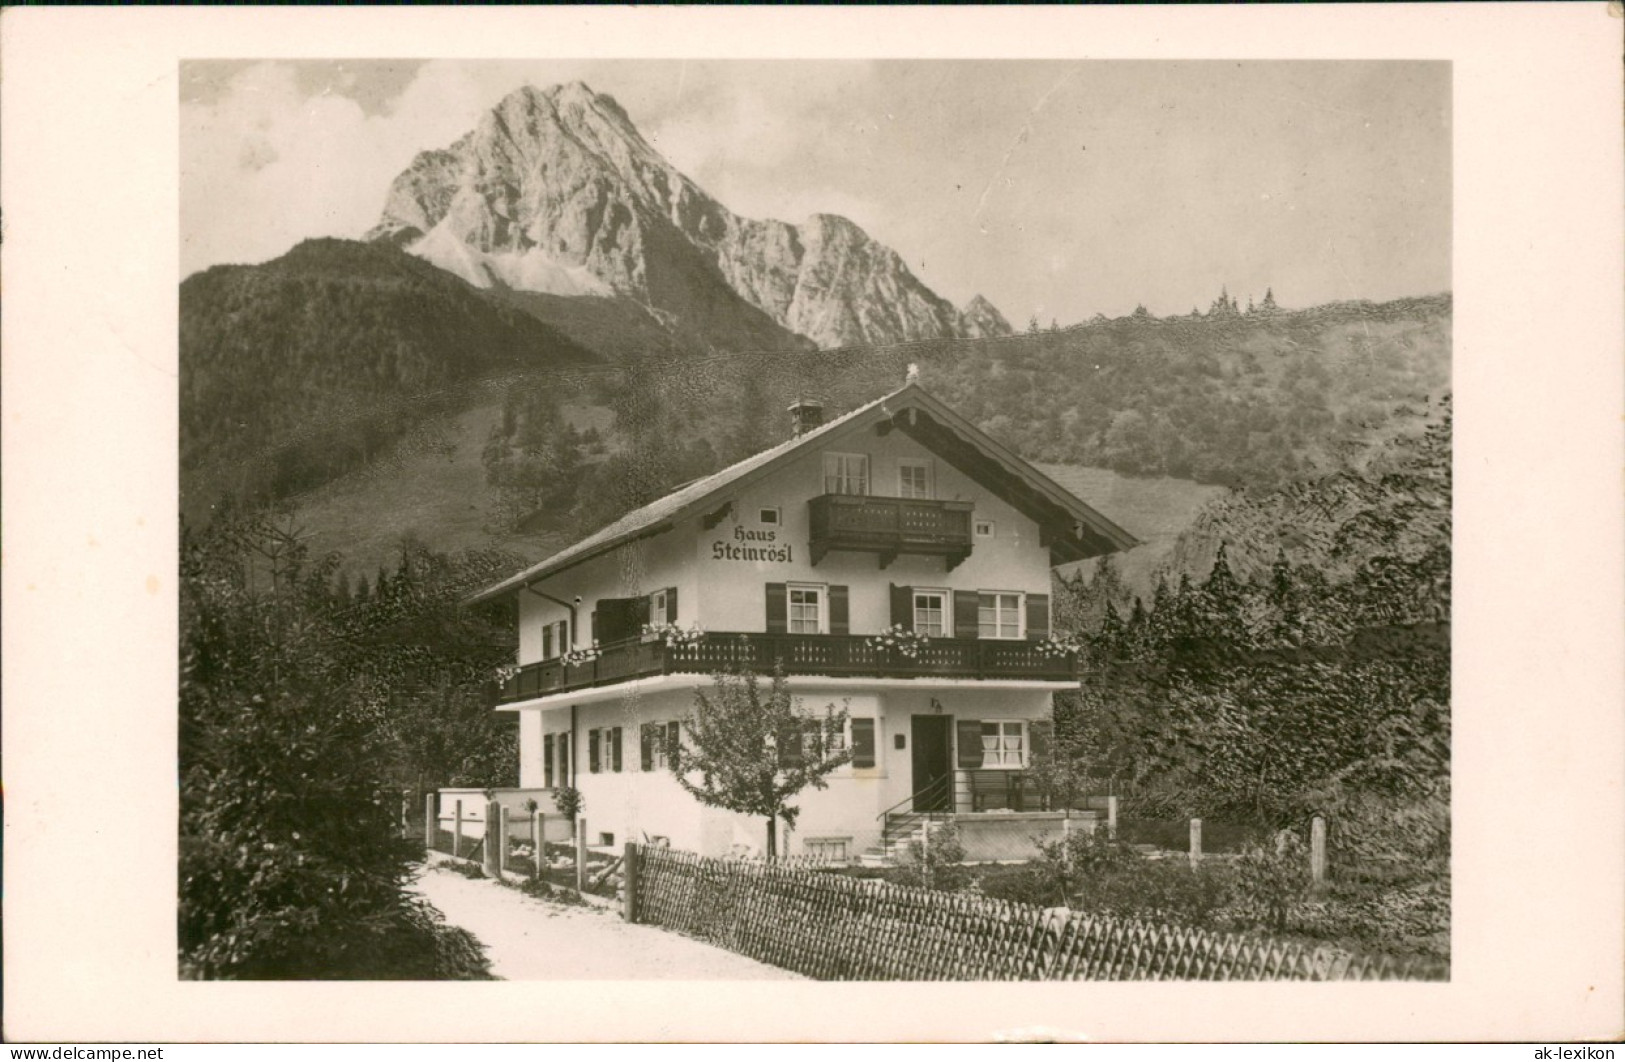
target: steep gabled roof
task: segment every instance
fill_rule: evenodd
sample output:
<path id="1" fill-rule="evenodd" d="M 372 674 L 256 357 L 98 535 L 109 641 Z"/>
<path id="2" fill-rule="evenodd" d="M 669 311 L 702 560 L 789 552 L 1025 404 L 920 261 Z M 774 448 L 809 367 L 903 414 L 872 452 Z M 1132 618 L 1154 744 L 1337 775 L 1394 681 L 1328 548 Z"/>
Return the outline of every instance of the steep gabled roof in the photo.
<path id="1" fill-rule="evenodd" d="M 978 483 L 1039 523 L 1042 541 L 1057 564 L 1127 549 L 1139 544 L 1135 538 L 937 400 L 912 381 L 900 389 L 632 511 L 597 532 L 542 561 L 469 597 L 469 603 L 489 601 L 635 540 L 663 532 L 689 516 L 717 509 L 732 493 L 768 475 L 789 460 L 811 448 L 866 428 L 901 430 L 952 463 Z"/>

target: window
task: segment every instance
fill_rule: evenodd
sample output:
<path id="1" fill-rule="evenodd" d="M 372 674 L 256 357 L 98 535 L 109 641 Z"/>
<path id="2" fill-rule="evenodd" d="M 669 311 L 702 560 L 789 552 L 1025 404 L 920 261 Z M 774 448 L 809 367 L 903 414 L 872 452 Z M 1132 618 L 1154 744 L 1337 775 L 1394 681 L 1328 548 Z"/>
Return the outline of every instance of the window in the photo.
<path id="1" fill-rule="evenodd" d="M 811 859 L 819 863 L 830 864 L 845 864 L 849 862 L 851 838 L 845 837 L 808 837 L 803 842 L 805 854 Z"/>
<path id="2" fill-rule="evenodd" d="M 947 634 L 949 592 L 945 590 L 929 590 L 915 589 L 912 594 L 913 600 L 913 630 L 921 634 L 938 638 Z"/>
<path id="3" fill-rule="evenodd" d="M 668 591 L 659 589 L 650 595 L 650 605 L 648 623 L 657 625 L 668 622 Z"/>
<path id="4" fill-rule="evenodd" d="M 994 722 L 982 721 L 981 727 L 983 755 L 982 768 L 1019 768 L 1025 765 L 1025 723 L 1020 721 L 1000 721 Z"/>
<path id="5" fill-rule="evenodd" d="M 758 522 L 763 525 L 779 526 L 780 522 L 780 510 L 776 507 L 770 508 L 763 508 L 759 510 L 758 518 Z"/>
<path id="6" fill-rule="evenodd" d="M 643 771 L 663 771 L 671 765 L 680 739 L 680 724 L 676 721 L 661 723 L 647 723 L 640 726 L 640 766 Z"/>
<path id="7" fill-rule="evenodd" d="M 824 611 L 825 589 L 822 585 L 805 585 L 789 584 L 788 589 L 788 633 L 802 633 L 815 634 L 825 632 Z"/>
<path id="8" fill-rule="evenodd" d="M 550 660 L 560 656 L 570 648 L 568 634 L 568 620 L 560 620 L 552 623 L 545 624 L 542 631 L 543 642 L 542 655 L 542 660 Z"/>
<path id="9" fill-rule="evenodd" d="M 824 457 L 825 493 L 832 494 L 869 495 L 869 461 L 866 454 L 825 453 Z"/>
<path id="10" fill-rule="evenodd" d="M 589 773 L 621 772 L 622 768 L 621 741 L 621 727 L 595 729 L 589 730 Z"/>
<path id="11" fill-rule="evenodd" d="M 995 525 L 993 520 L 977 519 L 974 523 L 974 533 L 977 538 L 991 538 L 995 537 Z"/>
<path id="12" fill-rule="evenodd" d="M 902 459 L 899 463 L 899 496 L 903 498 L 927 499 L 932 497 L 931 478 L 931 463 L 924 459 Z"/>
<path id="13" fill-rule="evenodd" d="M 872 768 L 876 766 L 876 732 L 875 719 L 871 717 L 854 717 L 849 720 L 852 738 L 853 758 L 850 764 L 855 768 Z"/>
<path id="14" fill-rule="evenodd" d="M 1022 637 L 1022 595 L 1018 593 L 998 592 L 981 592 L 979 596 L 979 637 L 985 639 L 1018 639 Z"/>

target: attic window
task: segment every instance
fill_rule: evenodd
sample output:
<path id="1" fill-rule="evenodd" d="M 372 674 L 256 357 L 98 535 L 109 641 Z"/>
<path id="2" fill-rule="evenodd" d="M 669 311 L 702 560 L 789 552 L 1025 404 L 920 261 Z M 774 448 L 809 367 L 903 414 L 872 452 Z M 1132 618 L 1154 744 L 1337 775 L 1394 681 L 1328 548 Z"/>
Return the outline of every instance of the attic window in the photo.
<path id="1" fill-rule="evenodd" d="M 763 525 L 779 526 L 780 522 L 780 510 L 776 507 L 769 508 L 760 508 L 758 516 L 758 522 Z"/>
<path id="2" fill-rule="evenodd" d="M 993 520 L 978 519 L 974 521 L 974 533 L 977 538 L 991 538 L 995 536 L 995 525 Z"/>

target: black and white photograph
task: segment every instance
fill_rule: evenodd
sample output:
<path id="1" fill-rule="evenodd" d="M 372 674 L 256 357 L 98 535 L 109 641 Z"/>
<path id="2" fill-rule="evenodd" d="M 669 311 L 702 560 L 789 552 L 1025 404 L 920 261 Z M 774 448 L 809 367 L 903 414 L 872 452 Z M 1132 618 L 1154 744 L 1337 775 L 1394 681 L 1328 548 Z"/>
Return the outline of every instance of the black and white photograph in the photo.
<path id="1" fill-rule="evenodd" d="M 169 953 L 141 952 L 163 992 L 241 981 L 311 999 L 486 981 L 502 1000 L 591 999 L 611 982 L 648 999 L 816 1000 L 835 983 L 1007 982 L 1002 996 L 1234 982 L 1276 1001 L 1268 982 L 1380 982 L 1382 992 L 1474 992 L 1485 953 L 1468 940 L 1507 869 L 1618 825 L 1563 788 L 1486 787 L 1486 747 L 1515 744 L 1561 778 L 1563 757 L 1534 724 L 1546 697 L 1591 712 L 1563 676 L 1534 698 L 1484 698 L 1482 624 L 1532 625 L 1488 606 L 1480 572 L 1537 580 L 1564 561 L 1506 547 L 1474 553 L 1503 518 L 1532 540 L 1526 488 L 1486 501 L 1493 457 L 1458 440 L 1455 412 L 1484 433 L 1494 366 L 1457 335 L 1457 297 L 1484 313 L 1475 175 L 1459 146 L 1484 134 L 1472 63 L 1443 50 L 1007 54 L 996 48 L 902 57 L 595 48 L 590 57 L 509 39 L 495 59 L 417 38 L 416 58 L 397 48 L 181 49 L 173 59 L 167 165 L 175 248 L 150 262 L 167 288 L 169 420 L 153 427 L 173 493 L 140 510 L 142 600 L 169 610 L 149 644 L 170 698 L 140 698 L 170 791 L 165 804 L 115 826 L 109 789 L 70 810 L 94 847 L 107 829 L 140 831 L 145 902 L 172 927 Z M 877 1034 L 767 1021 L 704 1035 L 671 1017 L 671 1035 L 601 1025 L 593 1039 L 846 1039 Z M 1550 832 L 1484 851 L 1500 817 Z M 914 1016 L 905 1039 L 966 1038 Z M 62 538 L 97 548 L 109 525 Z M 515 1039 L 449 1026 L 444 1039 Z"/>

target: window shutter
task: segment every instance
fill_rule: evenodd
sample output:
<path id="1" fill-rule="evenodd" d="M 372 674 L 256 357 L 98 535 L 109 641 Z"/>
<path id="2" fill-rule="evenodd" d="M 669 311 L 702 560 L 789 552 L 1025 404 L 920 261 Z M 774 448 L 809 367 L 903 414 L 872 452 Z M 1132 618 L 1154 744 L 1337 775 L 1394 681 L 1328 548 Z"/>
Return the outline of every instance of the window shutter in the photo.
<path id="1" fill-rule="evenodd" d="M 979 637 L 979 609 L 980 595 L 977 591 L 955 590 L 953 594 L 953 628 L 955 637 L 973 639 Z"/>
<path id="2" fill-rule="evenodd" d="M 956 719 L 957 766 L 961 769 L 977 769 L 983 765 L 983 752 L 981 726 L 980 720 Z"/>
<path id="3" fill-rule="evenodd" d="M 545 624 L 542 631 L 543 637 L 542 654 L 541 659 L 546 660 L 552 659 L 556 655 L 553 648 L 554 628 L 552 624 Z"/>
<path id="4" fill-rule="evenodd" d="M 652 771 L 654 766 L 653 755 L 653 729 L 657 724 L 645 724 L 640 725 L 639 729 L 640 743 L 640 770 L 647 772 Z"/>
<path id="5" fill-rule="evenodd" d="M 589 732 L 589 773 L 600 773 L 601 767 L 601 751 L 600 742 L 601 730 L 592 728 Z"/>
<path id="6" fill-rule="evenodd" d="M 850 634 L 849 607 L 849 588 L 844 585 L 830 585 L 828 589 L 828 599 L 831 634 L 841 635 Z"/>
<path id="7" fill-rule="evenodd" d="M 788 612 L 787 585 L 783 583 L 767 583 L 766 588 L 766 609 L 767 633 L 785 634 L 788 629 Z"/>
<path id="8" fill-rule="evenodd" d="M 611 771 L 618 773 L 622 771 L 622 728 L 617 727 L 610 729 L 610 751 Z"/>
<path id="9" fill-rule="evenodd" d="M 555 774 L 554 749 L 555 743 L 554 735 L 546 734 L 543 740 L 543 764 L 544 788 L 554 788 Z"/>
<path id="10" fill-rule="evenodd" d="M 569 785 L 573 783 L 571 772 L 571 751 L 573 744 L 573 730 L 559 734 L 557 744 L 559 755 L 559 773 L 558 778 L 560 785 Z"/>
<path id="11" fill-rule="evenodd" d="M 1026 599 L 1026 620 L 1027 636 L 1029 640 L 1039 640 L 1049 636 L 1049 594 L 1027 594 Z"/>
<path id="12" fill-rule="evenodd" d="M 666 601 L 667 607 L 664 622 L 675 624 L 678 620 L 678 591 L 676 587 L 669 587 L 666 591 Z"/>
<path id="13" fill-rule="evenodd" d="M 680 745 L 680 722 L 672 721 L 665 725 L 664 739 L 666 743 L 666 761 L 669 766 L 674 766 L 678 764 Z"/>
<path id="14" fill-rule="evenodd" d="M 867 717 L 853 717 L 851 721 L 853 752 L 852 766 L 856 768 L 873 768 L 876 764 L 875 719 Z"/>
<path id="15" fill-rule="evenodd" d="M 890 609 L 892 626 L 900 625 L 909 630 L 913 629 L 913 613 L 912 588 L 908 586 L 900 586 L 891 583 L 890 592 Z"/>

